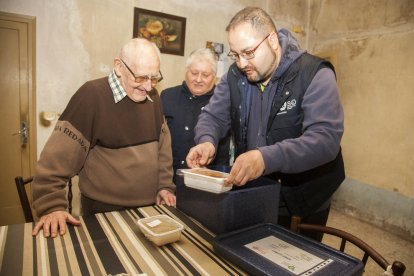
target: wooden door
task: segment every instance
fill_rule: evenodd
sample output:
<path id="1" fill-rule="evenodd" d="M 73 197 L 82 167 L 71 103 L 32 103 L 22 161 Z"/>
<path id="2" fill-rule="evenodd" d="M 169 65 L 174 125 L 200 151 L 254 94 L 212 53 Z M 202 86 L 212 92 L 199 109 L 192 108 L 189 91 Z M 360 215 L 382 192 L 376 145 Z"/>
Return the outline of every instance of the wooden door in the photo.
<path id="1" fill-rule="evenodd" d="M 36 144 L 35 79 L 35 17 L 30 17 L 0 12 L 0 126 L 1 130 L 0 135 L 0 225 L 20 223 L 24 222 L 24 217 L 14 181 L 14 177 L 18 175 L 25 177 L 32 175 L 34 171 L 34 164 L 36 160 Z M 31 191 L 30 186 L 28 190 L 31 199 Z"/>

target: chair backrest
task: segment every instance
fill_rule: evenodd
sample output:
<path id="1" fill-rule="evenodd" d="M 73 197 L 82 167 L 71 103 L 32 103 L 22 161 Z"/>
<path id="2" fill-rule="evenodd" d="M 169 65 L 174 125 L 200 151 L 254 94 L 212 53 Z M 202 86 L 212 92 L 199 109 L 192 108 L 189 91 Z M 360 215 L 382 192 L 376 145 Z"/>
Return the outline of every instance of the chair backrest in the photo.
<path id="1" fill-rule="evenodd" d="M 357 237 L 349 233 L 339 229 L 322 225 L 308 224 L 301 223 L 301 218 L 297 216 L 292 216 L 291 225 L 291 229 L 293 232 L 300 233 L 300 230 L 303 230 L 332 235 L 340 238 L 341 242 L 339 250 L 343 252 L 345 251 L 346 242 L 350 242 L 362 250 L 364 254 L 361 260 L 364 266 L 366 265 L 368 258 L 373 259 L 379 266 L 385 270 L 389 267 L 389 262 L 373 248 L 369 245 Z M 394 261 L 391 267 L 394 276 L 402 276 L 404 273 L 406 268 L 404 264 L 398 261 Z"/>
<path id="2" fill-rule="evenodd" d="M 31 183 L 34 177 L 30 177 L 26 179 L 24 179 L 20 176 L 16 176 L 18 177 L 15 177 L 15 181 L 20 201 L 23 209 L 25 220 L 27 222 L 34 222 L 31 208 L 29 200 L 26 192 L 25 185 Z"/>
<path id="3" fill-rule="evenodd" d="M 20 176 L 16 176 L 18 177 L 15 177 L 15 181 L 20 201 L 23 209 L 25 220 L 27 222 L 32 222 L 34 221 L 32 212 L 31 207 L 30 201 L 29 201 L 25 187 L 25 185 L 31 183 L 33 180 L 33 176 L 26 179 L 22 179 L 24 178 Z M 72 200 L 73 196 L 72 189 L 72 181 L 73 180 L 69 179 L 68 184 L 68 191 L 67 195 L 68 203 L 68 210 L 70 214 L 72 210 Z"/>

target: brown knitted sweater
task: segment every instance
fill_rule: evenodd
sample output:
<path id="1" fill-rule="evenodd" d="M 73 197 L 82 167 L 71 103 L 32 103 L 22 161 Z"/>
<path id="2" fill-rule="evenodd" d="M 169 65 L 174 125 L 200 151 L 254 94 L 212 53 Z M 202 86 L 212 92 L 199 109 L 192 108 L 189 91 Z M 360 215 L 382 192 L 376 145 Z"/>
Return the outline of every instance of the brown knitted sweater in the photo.
<path id="1" fill-rule="evenodd" d="M 66 210 L 67 202 L 64 189 L 69 178 L 77 174 L 79 175 L 79 188 L 82 194 L 92 199 L 110 204 L 125 206 L 141 206 L 155 203 L 157 192 L 161 189 L 167 189 L 173 192 L 175 187 L 172 181 L 172 160 L 170 132 L 164 120 L 158 93 L 155 89 L 149 93 L 154 102 L 147 100 L 141 103 L 134 102 L 126 97 L 116 104 L 107 78 L 101 78 L 84 84 L 74 95 L 58 121 L 52 134 L 44 147 L 37 165 L 33 185 L 33 205 L 39 217 L 56 210 Z"/>

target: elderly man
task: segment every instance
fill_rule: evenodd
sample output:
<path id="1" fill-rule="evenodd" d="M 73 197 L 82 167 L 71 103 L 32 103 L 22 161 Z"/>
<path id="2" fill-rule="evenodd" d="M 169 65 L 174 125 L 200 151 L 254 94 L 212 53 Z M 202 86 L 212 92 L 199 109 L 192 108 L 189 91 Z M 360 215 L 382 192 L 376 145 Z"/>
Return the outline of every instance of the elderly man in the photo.
<path id="1" fill-rule="evenodd" d="M 195 146 L 194 139 L 194 128 L 197 122 L 200 112 L 209 101 L 213 94 L 216 80 L 217 62 L 214 54 L 209 48 L 201 48 L 192 52 L 187 59 L 186 66 L 185 80 L 180 85 L 164 90 L 161 94 L 163 109 L 172 137 L 173 163 L 174 173 L 177 169 L 188 168 L 185 159 L 191 147 Z M 219 141 L 217 153 L 214 159 L 210 164 L 216 166 L 229 166 L 229 151 L 230 137 L 229 133 L 224 138 Z"/>
<path id="2" fill-rule="evenodd" d="M 236 185 L 243 185 L 248 181 L 265 175 L 274 179 L 282 184 L 279 214 L 279 223 L 289 227 L 291 215 L 301 216 L 303 222 L 325 224 L 328 216 L 331 197 L 344 179 L 344 166 L 340 148 L 340 143 L 343 132 L 343 111 L 340 101 L 333 67 L 330 63 L 301 50 L 295 38 L 286 30 L 277 30 L 271 17 L 260 8 L 248 7 L 236 13 L 227 27 L 230 50 L 228 56 L 235 61 L 217 86 L 209 103 L 202 112 L 195 130 L 195 138 L 198 145 L 191 149 L 186 159 L 190 167 L 204 166 L 210 162 L 214 156 L 218 140 L 226 134 L 231 126 L 235 139 L 235 161 L 227 181 Z M 312 237 L 319 240 L 322 236 Z"/>
<path id="3" fill-rule="evenodd" d="M 144 39 L 132 39 L 123 46 L 118 57 L 114 59 L 114 68 L 111 74 L 107 77 L 87 82 L 74 94 L 58 121 L 52 134 L 45 146 L 38 162 L 33 183 L 33 205 L 40 219 L 36 224 L 32 234 L 36 236 L 41 228 L 45 237 L 63 235 L 66 231 L 66 222 L 79 226 L 79 221 L 66 212 L 65 184 L 69 178 L 79 174 L 79 188 L 81 192 L 82 211 L 84 215 L 152 204 L 160 204 L 175 205 L 174 185 L 172 181 L 172 162 L 170 133 L 163 116 L 159 96 L 154 87 L 162 78 L 160 70 L 160 54 L 158 48 L 152 43 Z"/>

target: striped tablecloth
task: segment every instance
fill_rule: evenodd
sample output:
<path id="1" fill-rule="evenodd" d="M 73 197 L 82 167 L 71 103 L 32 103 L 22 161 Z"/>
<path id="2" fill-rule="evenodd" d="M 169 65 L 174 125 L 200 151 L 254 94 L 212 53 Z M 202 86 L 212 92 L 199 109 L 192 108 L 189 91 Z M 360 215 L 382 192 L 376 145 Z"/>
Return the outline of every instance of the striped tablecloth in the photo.
<path id="1" fill-rule="evenodd" d="M 30 223 L 5 226 L 0 227 L 0 275 L 142 275 L 241 275 L 245 273 L 227 261 L 215 254 L 212 247 L 213 234 L 175 208 L 164 206 L 150 206 L 126 211 L 104 213 L 93 216 L 81 217 L 82 225 L 78 227 L 69 226 L 69 233 L 61 237 L 44 239 L 42 233 L 34 238 L 31 234 L 34 225 Z M 165 213 L 180 222 L 186 227 L 179 242 L 160 247 L 153 245 L 140 231 L 136 223 L 137 219 Z"/>

